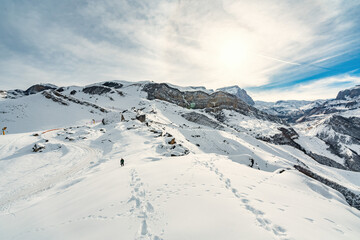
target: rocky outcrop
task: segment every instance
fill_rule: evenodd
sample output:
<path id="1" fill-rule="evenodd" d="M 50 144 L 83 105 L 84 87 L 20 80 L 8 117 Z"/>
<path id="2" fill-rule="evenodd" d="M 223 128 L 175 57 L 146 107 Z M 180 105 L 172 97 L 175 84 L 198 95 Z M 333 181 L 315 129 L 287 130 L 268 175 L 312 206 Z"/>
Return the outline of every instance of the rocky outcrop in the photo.
<path id="1" fill-rule="evenodd" d="M 68 96 L 63 95 L 60 93 L 54 90 L 48 90 L 41 93 L 48 99 L 51 99 L 52 101 L 57 102 L 63 105 L 69 105 L 69 102 L 71 102 L 82 105 L 91 107 L 101 112 L 106 113 L 109 111 L 95 104 L 84 101 Z"/>
<path id="2" fill-rule="evenodd" d="M 255 103 L 252 98 L 248 95 L 246 91 L 237 86 L 229 86 L 231 87 L 226 87 L 217 89 L 217 91 L 221 91 L 229 93 L 234 95 L 245 102 L 250 105 L 255 105 Z"/>
<path id="3" fill-rule="evenodd" d="M 327 123 L 335 132 L 345 135 L 350 136 L 350 143 L 356 144 L 360 144 L 360 118 L 356 117 L 352 117 L 348 118 L 337 115 L 333 115 Z"/>
<path id="4" fill-rule="evenodd" d="M 42 152 L 43 149 L 45 149 L 45 145 L 44 145 L 40 143 L 36 143 L 33 147 L 33 149 L 32 147 L 33 152 Z"/>
<path id="5" fill-rule="evenodd" d="M 299 136 L 296 131 L 292 128 L 288 127 L 289 128 L 281 127 L 278 130 L 282 133 L 279 133 L 269 137 L 260 136 L 256 136 L 257 139 L 272 143 L 279 145 L 288 145 L 293 147 L 301 151 L 305 154 L 312 158 L 314 160 L 319 163 L 327 166 L 345 170 L 346 169 L 352 169 L 339 163 L 327 157 L 306 150 L 299 144 L 295 141 L 294 140 L 298 139 Z"/>
<path id="6" fill-rule="evenodd" d="M 224 92 L 217 92 L 210 94 L 208 94 L 202 91 L 185 91 L 183 92 L 175 88 L 171 87 L 166 84 L 162 83 L 161 84 L 155 83 L 150 83 L 143 86 L 143 91 L 148 92 L 148 99 L 152 100 L 156 99 L 166 101 L 177 105 L 182 107 L 194 109 L 206 109 L 207 111 L 216 112 L 226 109 L 233 110 L 247 116 L 251 116 L 260 119 L 279 123 L 286 124 L 284 121 L 277 117 L 270 115 L 259 110 L 249 105 L 237 97 L 231 94 Z"/>
<path id="7" fill-rule="evenodd" d="M 81 90 L 85 93 L 95 95 L 93 94 L 101 95 L 107 93 L 111 91 L 111 88 L 107 87 L 99 86 L 89 86 L 91 87 L 86 87 Z"/>
<path id="8" fill-rule="evenodd" d="M 336 98 L 336 100 L 346 100 L 354 98 L 360 97 L 360 85 L 358 85 L 354 87 L 349 89 L 344 90 L 339 92 Z"/>
<path id="9" fill-rule="evenodd" d="M 221 129 L 223 128 L 221 125 L 202 114 L 195 112 L 191 112 L 189 113 L 185 113 L 180 116 L 184 117 L 187 120 L 191 122 L 197 123 L 197 124 L 206 126 L 217 129 Z"/>
<path id="10" fill-rule="evenodd" d="M 360 118 L 354 117 L 346 118 L 338 115 L 334 115 L 323 124 L 327 127 L 322 131 L 317 134 L 317 137 L 324 141 L 329 147 L 329 150 L 334 154 L 344 159 L 345 161 L 345 166 L 349 169 L 353 171 L 360 171 L 360 158 L 359 153 L 351 149 L 348 145 L 360 145 Z"/>
<path id="11" fill-rule="evenodd" d="M 118 89 L 123 87 L 123 84 L 116 82 L 106 82 L 102 84 L 104 86 L 113 88 Z"/>
<path id="12" fill-rule="evenodd" d="M 144 114 L 140 114 L 142 115 L 138 115 L 137 114 L 136 119 L 141 122 L 145 122 L 146 120 L 146 115 Z"/>
<path id="13" fill-rule="evenodd" d="M 54 85 L 50 84 L 37 84 L 35 85 L 34 85 L 29 88 L 25 91 L 25 95 L 29 95 L 39 93 L 37 92 L 41 92 L 45 90 L 51 89 L 55 89 L 58 88 Z"/>
<path id="14" fill-rule="evenodd" d="M 349 169 L 347 168 L 343 165 L 327 157 L 311 152 L 306 152 L 307 155 L 311 157 L 316 161 L 321 164 L 331 167 L 332 167 L 336 168 L 345 170 Z"/>

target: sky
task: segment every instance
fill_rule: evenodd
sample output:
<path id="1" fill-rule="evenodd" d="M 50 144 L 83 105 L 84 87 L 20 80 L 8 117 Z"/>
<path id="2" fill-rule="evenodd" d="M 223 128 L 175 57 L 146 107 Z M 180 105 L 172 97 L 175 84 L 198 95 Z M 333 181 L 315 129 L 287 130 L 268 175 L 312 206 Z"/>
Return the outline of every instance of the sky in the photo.
<path id="1" fill-rule="evenodd" d="M 0 89 L 25 89 L 36 83 L 51 83 L 59 86 L 84 85 L 102 81 L 114 80 L 166 82 L 182 86 L 203 86 L 214 89 L 222 87 L 236 85 L 245 89 L 256 100 L 273 101 L 283 99 L 313 100 L 336 97 L 337 91 L 360 84 L 360 0 L 305 0 L 301 1 L 289 0 L 172 0 L 105 0 L 101 1 L 43 0 L 2 0 L 0 10 Z"/>

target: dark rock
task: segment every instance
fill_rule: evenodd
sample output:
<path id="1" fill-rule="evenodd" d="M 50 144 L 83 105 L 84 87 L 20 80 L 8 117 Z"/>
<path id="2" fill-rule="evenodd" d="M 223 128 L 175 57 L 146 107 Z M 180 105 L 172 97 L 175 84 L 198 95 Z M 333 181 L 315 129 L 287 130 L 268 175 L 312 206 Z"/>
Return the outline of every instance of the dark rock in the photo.
<path id="1" fill-rule="evenodd" d="M 34 145 L 32 149 L 34 153 L 35 152 L 39 152 L 40 151 L 41 153 L 41 150 L 45 149 L 45 146 L 39 143 L 38 143 Z"/>
<path id="2" fill-rule="evenodd" d="M 47 84 L 37 84 L 35 85 L 34 85 L 30 87 L 24 92 L 26 96 L 27 95 L 36 94 L 36 93 L 41 92 L 45 90 L 51 89 L 54 90 L 57 88 L 55 85 Z"/>
<path id="3" fill-rule="evenodd" d="M 331 134 L 327 131 L 320 132 L 317 137 L 324 141 L 329 147 L 328 149 L 334 154 L 344 159 L 345 159 L 345 166 L 349 169 L 353 171 L 360 171 L 360 157 L 358 153 L 348 147 L 349 144 L 360 145 L 360 118 L 354 117 L 346 118 L 338 115 L 334 115 L 323 124 L 334 131 Z M 344 148 L 349 150 L 346 155 L 344 152 Z"/>
<path id="4" fill-rule="evenodd" d="M 70 93 L 70 95 L 75 95 L 77 91 L 76 90 L 72 90 Z"/>
<path id="5" fill-rule="evenodd" d="M 327 157 L 317 154 L 316 154 L 312 152 L 307 152 L 307 155 L 311 157 L 316 161 L 321 164 L 332 167 L 340 169 L 346 170 L 347 168 L 341 164 Z"/>
<path id="6" fill-rule="evenodd" d="M 85 93 L 94 95 L 95 94 L 99 95 L 107 93 L 111 91 L 111 88 L 100 86 L 91 86 L 89 87 L 85 87 L 82 91 Z"/>
<path id="7" fill-rule="evenodd" d="M 146 120 L 146 115 L 144 114 L 142 115 L 135 116 L 137 117 L 135 118 L 141 122 L 145 122 Z"/>
<path id="8" fill-rule="evenodd" d="M 63 105 L 69 105 L 68 101 L 69 102 L 72 102 L 78 104 L 91 107 L 100 111 L 101 112 L 105 113 L 109 112 L 105 109 L 95 104 L 84 101 L 81 101 L 75 98 L 69 96 L 63 95 L 60 93 L 54 90 L 47 90 L 42 92 L 42 94 L 47 98 L 59 103 Z"/>
<path id="9" fill-rule="evenodd" d="M 358 97 L 360 96 L 360 85 L 358 85 L 353 88 L 344 90 L 339 92 L 336 98 L 336 100 L 345 100 L 353 98 Z"/>
<path id="10" fill-rule="evenodd" d="M 293 140 L 298 139 L 298 135 L 294 129 L 282 127 L 278 129 L 282 132 L 280 133 L 270 137 L 256 136 L 257 139 L 276 144 L 281 145 L 288 145 L 293 147 L 301 151 L 319 163 L 327 166 L 336 168 L 341 169 L 350 169 L 327 157 L 314 153 L 310 151 L 306 151 L 303 147 Z"/>
<path id="11" fill-rule="evenodd" d="M 212 120 L 203 114 L 202 114 L 195 112 L 191 112 L 189 113 L 185 113 L 180 116 L 184 117 L 187 120 L 191 122 L 197 123 L 197 124 L 206 126 L 217 129 L 221 129 L 224 127 Z"/>
<path id="12" fill-rule="evenodd" d="M 115 82 L 106 82 L 102 84 L 103 86 L 110 87 L 117 89 L 122 88 L 123 86 L 123 84 Z"/>
<path id="13" fill-rule="evenodd" d="M 347 118 L 337 115 L 335 115 L 330 118 L 330 120 L 327 124 L 332 127 L 332 129 L 336 132 L 346 135 L 350 136 L 352 139 L 352 143 L 359 144 L 360 144 L 360 118 L 357 117 L 353 117 Z"/>

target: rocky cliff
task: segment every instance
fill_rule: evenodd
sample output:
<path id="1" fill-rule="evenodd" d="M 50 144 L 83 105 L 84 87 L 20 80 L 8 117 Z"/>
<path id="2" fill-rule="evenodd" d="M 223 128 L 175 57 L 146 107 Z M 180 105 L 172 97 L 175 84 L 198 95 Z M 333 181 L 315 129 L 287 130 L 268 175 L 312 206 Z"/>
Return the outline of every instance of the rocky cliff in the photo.
<path id="1" fill-rule="evenodd" d="M 349 89 L 344 90 L 339 92 L 336 98 L 336 100 L 347 100 L 355 98 L 360 97 L 360 85 L 358 85 L 354 87 Z"/>
<path id="2" fill-rule="evenodd" d="M 253 106 L 255 103 L 252 98 L 248 95 L 246 91 L 237 86 L 229 86 L 231 87 L 226 87 L 217 89 L 217 91 L 221 91 L 229 93 L 234 95 L 248 104 Z"/>
<path id="3" fill-rule="evenodd" d="M 233 110 L 242 114 L 246 116 L 252 116 L 264 120 L 285 124 L 285 122 L 279 118 L 268 114 L 261 111 L 249 105 L 242 100 L 235 96 L 229 93 L 220 91 L 210 94 L 206 93 L 202 91 L 185 91 L 183 92 L 164 83 L 159 84 L 157 83 L 148 83 L 143 87 L 143 91 L 148 92 L 148 99 L 152 100 L 156 99 L 166 101 L 177 105 L 182 107 L 196 109 L 205 109 L 209 111 L 215 112 L 220 111 L 223 109 Z"/>

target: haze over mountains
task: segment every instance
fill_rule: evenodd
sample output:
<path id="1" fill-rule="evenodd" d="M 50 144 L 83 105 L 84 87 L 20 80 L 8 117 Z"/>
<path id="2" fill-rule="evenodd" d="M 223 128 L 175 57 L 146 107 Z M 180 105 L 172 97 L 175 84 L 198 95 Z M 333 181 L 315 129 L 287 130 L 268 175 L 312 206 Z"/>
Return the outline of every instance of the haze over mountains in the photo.
<path id="1" fill-rule="evenodd" d="M 0 124 L 7 127 L 6 135 L 0 137 L 0 227 L 0 239 L 91 239 L 106 238 L 141 239 L 358 239 L 360 232 L 360 86 L 345 89 L 332 99 L 311 101 L 280 101 L 272 103 L 254 101 L 245 91 L 237 86 L 221 88 L 214 91 L 199 87 L 180 87 L 166 83 L 109 81 L 83 86 L 57 86 L 50 84 L 39 84 L 24 90 L 1 91 L 0 112 Z M 125 167 L 119 168 L 119 158 L 125 158 Z"/>

